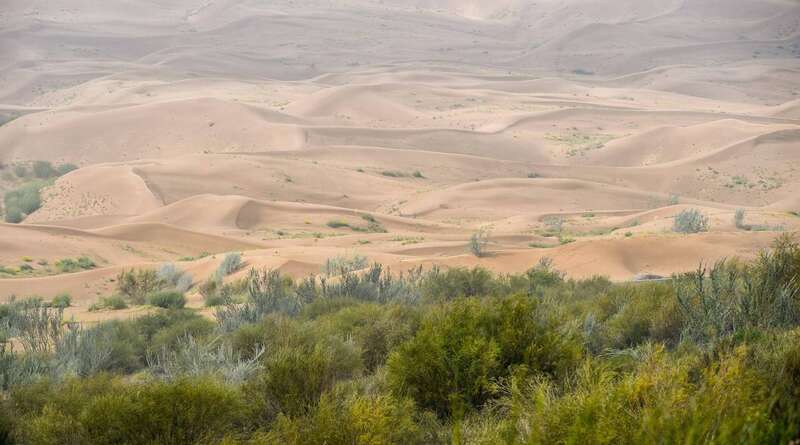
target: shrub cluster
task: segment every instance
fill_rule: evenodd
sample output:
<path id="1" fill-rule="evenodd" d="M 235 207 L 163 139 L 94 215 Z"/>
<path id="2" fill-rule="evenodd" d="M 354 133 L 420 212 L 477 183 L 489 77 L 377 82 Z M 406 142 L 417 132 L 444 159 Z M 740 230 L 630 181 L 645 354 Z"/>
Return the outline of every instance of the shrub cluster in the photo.
<path id="1" fill-rule="evenodd" d="M 30 167 L 34 177 L 29 179 L 29 171 L 25 164 L 16 164 L 13 170 L 17 179 L 25 181 L 19 186 L 5 193 L 3 200 L 4 218 L 7 223 L 20 223 L 26 216 L 41 208 L 41 198 L 40 193 L 43 188 L 51 184 L 54 179 L 78 168 L 74 164 L 62 164 L 55 167 L 48 161 L 34 161 Z"/>
<path id="2" fill-rule="evenodd" d="M 800 246 L 786 236 L 752 262 L 729 261 L 661 282 L 615 284 L 603 278 L 568 280 L 545 259 L 525 274 L 495 275 L 483 269 L 418 269 L 398 277 L 378 265 L 332 278 L 321 276 L 297 281 L 273 271 L 253 271 L 244 279 L 242 302 L 228 302 L 216 309 L 216 322 L 170 304 L 138 319 L 108 322 L 86 328 L 64 322 L 62 310 L 32 300 L 0 306 L 0 437 L 6 443 L 163 444 L 485 444 L 794 443 L 800 435 Z"/>

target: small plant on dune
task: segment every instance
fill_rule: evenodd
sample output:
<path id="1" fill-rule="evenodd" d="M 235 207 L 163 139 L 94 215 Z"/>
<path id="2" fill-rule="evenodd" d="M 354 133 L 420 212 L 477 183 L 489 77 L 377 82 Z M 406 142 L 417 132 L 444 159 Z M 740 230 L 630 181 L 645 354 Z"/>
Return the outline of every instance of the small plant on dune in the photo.
<path id="1" fill-rule="evenodd" d="M 680 198 L 678 195 L 674 194 L 672 194 L 671 196 L 670 194 L 668 201 L 668 205 L 672 206 L 673 205 L 678 205 L 680 202 Z"/>
<path id="2" fill-rule="evenodd" d="M 93 311 L 92 312 L 105 309 L 112 310 L 119 310 L 126 309 L 128 306 L 123 297 L 119 295 L 113 295 L 111 296 L 102 298 L 97 302 L 93 304 L 89 307 L 89 311 Z"/>
<path id="3" fill-rule="evenodd" d="M 487 255 L 486 247 L 489 241 L 489 233 L 486 229 L 482 228 L 477 232 L 472 234 L 469 241 L 469 249 L 472 254 L 477 257 L 481 258 Z"/>
<path id="4" fill-rule="evenodd" d="M 158 291 L 164 287 L 164 282 L 158 278 L 156 271 L 149 269 L 141 269 L 139 270 L 133 269 L 129 271 L 122 271 L 116 278 L 117 284 L 117 288 L 120 294 L 127 297 L 136 304 L 144 304 L 147 298 L 148 294 Z"/>
<path id="5" fill-rule="evenodd" d="M 349 223 L 339 220 L 332 220 L 325 223 L 328 227 L 336 229 L 337 228 L 350 227 Z"/>
<path id="6" fill-rule="evenodd" d="M 190 289 L 193 283 L 193 280 L 191 275 L 180 269 L 172 263 L 163 263 L 157 271 L 157 277 L 167 286 L 173 288 L 179 292 L 183 293 Z"/>
<path id="7" fill-rule="evenodd" d="M 747 226 L 744 224 L 745 214 L 745 210 L 740 208 L 736 209 L 734 217 L 735 227 L 739 229 L 742 229 L 747 230 Z"/>
<path id="8" fill-rule="evenodd" d="M 59 272 L 64 273 L 69 273 L 77 271 L 80 269 L 76 261 L 70 258 L 65 258 L 56 261 L 55 265 Z"/>
<path id="9" fill-rule="evenodd" d="M 413 172 L 412 176 L 415 178 L 419 178 L 424 179 L 425 177 L 421 171 L 419 170 L 417 170 Z"/>
<path id="10" fill-rule="evenodd" d="M 699 233 L 708 231 L 708 218 L 697 209 L 686 209 L 677 214 L 674 218 L 673 231 L 679 233 Z"/>
<path id="11" fill-rule="evenodd" d="M 50 303 L 51 307 L 59 308 L 63 309 L 71 306 L 71 302 L 72 300 L 70 295 L 66 293 L 62 293 L 53 298 Z"/>
<path id="12" fill-rule="evenodd" d="M 241 268 L 242 264 L 242 258 L 240 253 L 233 252 L 226 254 L 223 260 L 218 267 L 217 273 L 223 277 L 231 274 L 237 271 Z"/>
<path id="13" fill-rule="evenodd" d="M 40 193 L 42 188 L 48 184 L 44 181 L 33 181 L 22 185 L 16 189 L 6 192 L 4 198 L 4 205 L 6 222 L 21 222 L 24 218 L 37 210 L 41 207 L 41 200 Z"/>
<path id="14" fill-rule="evenodd" d="M 70 273 L 79 271 L 92 269 L 96 267 L 96 265 L 93 260 L 85 256 L 83 256 L 76 259 L 66 258 L 56 261 L 55 265 L 59 272 L 64 273 Z"/>
<path id="15" fill-rule="evenodd" d="M 545 218 L 544 223 L 547 228 L 547 233 L 551 236 L 561 236 L 563 231 L 564 221 L 565 223 L 564 217 L 560 215 L 553 215 Z"/>
<path id="16" fill-rule="evenodd" d="M 328 258 L 322 268 L 323 273 L 328 276 L 335 276 L 348 274 L 348 273 L 366 268 L 368 264 L 368 258 L 361 255 L 354 255 L 350 256 L 344 255 L 339 255 L 339 256 Z"/>

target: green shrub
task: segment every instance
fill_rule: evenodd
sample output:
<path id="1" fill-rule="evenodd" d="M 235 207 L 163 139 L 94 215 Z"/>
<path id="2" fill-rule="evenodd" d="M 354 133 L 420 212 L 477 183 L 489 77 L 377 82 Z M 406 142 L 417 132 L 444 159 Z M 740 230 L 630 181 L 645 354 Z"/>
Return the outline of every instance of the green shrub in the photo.
<path id="1" fill-rule="evenodd" d="M 686 209 L 677 214 L 674 218 L 673 231 L 679 233 L 695 233 L 706 232 L 708 229 L 708 218 L 696 209 Z"/>
<path id="2" fill-rule="evenodd" d="M 482 229 L 477 232 L 471 235 L 469 243 L 469 247 L 470 251 L 474 256 L 479 257 L 483 257 L 487 255 L 486 246 L 489 241 L 489 235 L 487 231 Z"/>
<path id="3" fill-rule="evenodd" d="M 186 303 L 186 300 L 183 293 L 176 291 L 160 291 L 148 295 L 148 303 L 153 306 L 169 309 L 179 309 L 184 307 Z"/>
<path id="4" fill-rule="evenodd" d="M 735 213 L 734 218 L 735 227 L 741 229 L 746 229 L 747 226 L 744 224 L 745 214 L 745 210 L 740 208 L 736 209 Z"/>
<path id="5" fill-rule="evenodd" d="M 96 265 L 93 260 L 85 256 L 82 256 L 76 259 L 66 258 L 56 261 L 55 265 L 59 272 L 64 273 L 70 273 L 79 271 L 92 269 L 96 267 Z"/>
<path id="6" fill-rule="evenodd" d="M 40 161 L 34 161 L 33 166 L 33 172 L 36 177 L 42 179 L 47 179 L 57 175 L 56 171 L 53 167 L 51 163 L 47 161 Z"/>
<path id="7" fill-rule="evenodd" d="M 232 252 L 225 255 L 223 260 L 218 267 L 217 272 L 222 277 L 229 275 L 237 271 L 242 265 L 241 253 Z"/>
<path id="8" fill-rule="evenodd" d="M 56 168 L 56 175 L 58 176 L 62 176 L 70 172 L 78 169 L 79 168 L 75 165 L 70 163 L 65 163 L 58 165 Z"/>
<path id="9" fill-rule="evenodd" d="M 102 298 L 96 303 L 89 307 L 89 311 L 95 311 L 105 309 L 115 310 L 119 310 L 126 309 L 128 306 L 123 297 L 119 295 L 113 295 L 111 296 Z"/>
<path id="10" fill-rule="evenodd" d="M 567 336 L 554 330 L 554 325 L 538 307 L 536 301 L 525 297 L 500 299 L 496 301 L 458 300 L 427 317 L 413 339 L 402 345 L 391 354 L 387 365 L 389 382 L 395 393 L 411 397 L 422 407 L 436 411 L 440 415 L 457 414 L 465 409 L 479 408 L 492 397 L 495 382 L 514 373 L 560 376 L 572 367 L 580 355 L 580 347 Z"/>
<path id="11" fill-rule="evenodd" d="M 422 295 L 428 300 L 439 301 L 454 299 L 460 297 L 487 296 L 493 293 L 494 284 L 492 275 L 487 269 L 476 267 L 472 269 L 460 268 L 451 268 L 443 272 L 438 269 L 434 269 L 422 279 L 421 288 Z"/>
<path id="12" fill-rule="evenodd" d="M 41 181 L 33 181 L 24 184 L 17 188 L 6 192 L 4 196 L 4 200 L 5 218 L 6 222 L 20 222 L 28 215 L 39 209 L 41 205 L 40 191 L 48 183 Z"/>
<path id="13" fill-rule="evenodd" d="M 5 222 L 13 224 L 20 223 L 24 219 L 24 215 L 20 209 L 16 207 L 10 207 L 6 206 L 5 211 Z"/>
<path id="14" fill-rule="evenodd" d="M 80 419 L 91 442 L 95 444 L 175 444 L 210 443 L 219 440 L 243 418 L 244 408 L 240 395 L 236 390 L 209 379 L 194 379 L 165 383 L 154 382 L 141 385 L 130 385 L 117 392 L 106 394 L 91 400 L 81 412 Z"/>
<path id="15" fill-rule="evenodd" d="M 66 308 L 71 306 L 71 297 L 68 293 L 63 293 L 58 295 L 52 299 L 50 305 L 57 308 Z"/>
<path id="16" fill-rule="evenodd" d="M 158 278 L 156 271 L 147 269 L 137 270 L 133 269 L 129 271 L 123 271 L 116 277 L 117 287 L 120 294 L 127 297 L 137 304 L 144 304 L 148 295 L 164 288 L 164 282 Z"/>
<path id="17" fill-rule="evenodd" d="M 337 220 L 332 220 L 325 223 L 328 227 L 336 229 L 337 228 L 350 227 L 349 223 L 343 221 Z"/>
<path id="18" fill-rule="evenodd" d="M 415 411 L 413 403 L 407 400 L 382 395 L 374 396 L 355 396 L 347 398 L 326 393 L 312 412 L 302 417 L 280 416 L 271 432 L 262 435 L 255 440 L 255 444 L 319 445 L 352 444 L 417 444 L 430 443 L 425 441 L 421 430 L 414 417 Z"/>
<path id="19" fill-rule="evenodd" d="M 358 349 L 350 343 L 331 339 L 323 341 L 310 338 L 305 334 L 296 333 L 284 339 L 275 338 L 270 342 L 281 342 L 282 346 L 275 344 L 271 347 L 269 343 L 263 344 L 267 352 L 263 359 L 264 370 L 245 385 L 244 393 L 248 396 L 248 405 L 252 407 L 254 415 L 262 422 L 272 422 L 280 414 L 291 416 L 305 415 L 317 403 L 324 392 L 332 388 L 336 382 L 356 376 L 363 369 Z"/>
<path id="20" fill-rule="evenodd" d="M 355 255 L 349 256 L 341 255 L 327 259 L 322 269 L 323 273 L 328 276 L 332 276 L 343 275 L 366 268 L 369 261 L 364 255 Z"/>

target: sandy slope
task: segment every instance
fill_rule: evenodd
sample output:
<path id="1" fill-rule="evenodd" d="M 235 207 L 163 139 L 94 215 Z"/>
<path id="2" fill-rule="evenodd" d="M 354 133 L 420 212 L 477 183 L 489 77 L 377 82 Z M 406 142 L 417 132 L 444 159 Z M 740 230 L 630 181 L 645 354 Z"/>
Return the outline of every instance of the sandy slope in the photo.
<path id="1" fill-rule="evenodd" d="M 724 257 L 752 255 L 781 233 L 800 228 L 800 152 L 800 3 L 788 0 L 502 0 L 491 2 L 472 0 L 232 0 L 124 1 L 8 0 L 0 11 L 0 193 L 18 185 L 11 164 L 41 159 L 80 165 L 44 191 L 43 206 L 20 225 L 0 225 L 0 264 L 13 269 L 31 263 L 39 276 L 0 277 L 0 298 L 70 292 L 78 305 L 70 314 L 87 321 L 104 318 L 85 309 L 99 297 L 113 292 L 113 278 L 122 268 L 147 267 L 209 252 L 211 256 L 179 263 L 199 280 L 213 272 L 224 251 L 242 251 L 250 267 L 278 268 L 297 277 L 316 272 L 328 257 L 359 252 L 398 271 L 417 265 L 484 266 L 502 272 L 522 272 L 546 255 L 573 277 L 603 274 L 622 281 L 644 272 L 667 275 Z M 695 207 L 710 217 L 710 232 L 683 237 L 670 231 L 675 214 Z M 81 273 L 55 274 L 55 261 L 84 255 L 92 258 L 99 268 Z M 478 259 L 468 253 L 468 237 L 481 227 L 491 231 L 489 257 Z M 733 226 L 733 214 L 739 207 L 747 209 L 746 222 L 767 231 L 746 231 Z M 554 217 L 564 220 L 561 238 L 552 235 Z M 141 308 L 111 316 L 136 316 Z M 191 305 L 203 304 L 198 295 L 191 294 Z"/>

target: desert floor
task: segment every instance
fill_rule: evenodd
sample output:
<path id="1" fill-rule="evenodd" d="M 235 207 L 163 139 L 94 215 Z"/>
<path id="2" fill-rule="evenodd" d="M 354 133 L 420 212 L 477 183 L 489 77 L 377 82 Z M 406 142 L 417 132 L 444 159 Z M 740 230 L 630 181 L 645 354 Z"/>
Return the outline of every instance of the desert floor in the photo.
<path id="1" fill-rule="evenodd" d="M 522 272 L 546 257 L 573 278 L 600 274 L 623 282 L 641 274 L 668 275 L 727 257 L 751 257 L 780 234 L 800 227 L 800 4 L 790 0 L 280 0 L 170 0 L 128 1 L 6 0 L 0 8 L 0 123 L 0 159 L 6 172 L 15 164 L 39 160 L 79 165 L 44 191 L 44 205 L 20 224 L 0 224 L 0 265 L 11 268 L 30 263 L 33 272 L 0 278 L 0 300 L 70 292 L 74 302 L 68 313 L 82 320 L 137 314 L 142 308 L 108 314 L 87 312 L 88 305 L 114 292 L 114 278 L 121 270 L 173 261 L 200 281 L 213 272 L 225 252 L 241 251 L 248 267 L 276 268 L 296 277 L 316 273 L 328 257 L 360 254 L 400 272 L 418 265 L 481 266 L 500 272 Z M 689 235 L 672 233 L 673 216 L 687 208 L 699 209 L 711 219 L 709 232 Z M 79 273 L 49 273 L 43 264 L 80 256 L 89 256 L 99 267 Z M 480 259 L 469 253 L 469 238 L 480 229 L 489 234 L 488 255 Z M 740 207 L 755 231 L 735 227 L 734 214 Z M 10 175 L 0 175 L 0 193 L 20 185 Z M 191 304 L 200 307 L 203 299 L 192 293 Z"/>

